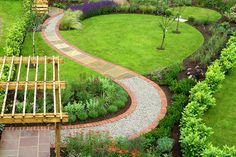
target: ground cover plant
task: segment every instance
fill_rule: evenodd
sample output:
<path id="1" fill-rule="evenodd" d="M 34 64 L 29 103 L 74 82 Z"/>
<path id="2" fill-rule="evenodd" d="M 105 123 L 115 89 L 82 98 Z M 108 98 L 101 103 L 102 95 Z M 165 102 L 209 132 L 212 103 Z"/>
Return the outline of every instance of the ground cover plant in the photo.
<path id="1" fill-rule="evenodd" d="M 128 138 L 122 137 L 112 138 L 109 134 L 109 132 L 95 132 L 91 131 L 86 133 L 80 132 L 74 133 L 72 136 L 68 137 L 64 140 L 65 146 L 62 156 L 85 156 L 102 157 L 100 156 L 107 157 L 144 157 L 167 156 L 171 156 L 170 152 L 173 146 L 174 141 L 171 139 L 166 137 L 162 138 L 157 141 L 157 145 L 155 149 L 155 152 L 151 152 L 145 148 L 143 138 L 138 138 L 130 140 L 126 139 Z"/>
<path id="2" fill-rule="evenodd" d="M 3 55 L 4 53 L 3 48 L 5 45 L 6 40 L 8 31 L 11 26 L 11 24 L 15 22 L 15 20 L 20 18 L 22 14 L 23 6 L 22 7 L 23 3 L 22 0 L 10 1 L 12 0 L 0 0 L 0 54 Z"/>
<path id="3" fill-rule="evenodd" d="M 183 31 L 180 36 L 171 32 L 176 28 L 173 26 L 167 31 L 168 37 L 166 40 L 166 49 L 158 51 L 157 48 L 161 42 L 161 29 L 158 27 L 161 17 L 159 17 L 148 15 L 120 14 L 122 15 L 109 15 L 93 17 L 82 21 L 83 30 L 60 31 L 61 35 L 68 41 L 74 45 L 87 52 L 96 56 L 131 69 L 142 74 L 146 74 L 157 69 L 163 68 L 173 62 L 180 62 L 199 48 L 203 43 L 203 36 L 194 28 L 186 24 L 181 24 L 180 27 Z M 194 38 L 194 41 L 190 40 Z"/>

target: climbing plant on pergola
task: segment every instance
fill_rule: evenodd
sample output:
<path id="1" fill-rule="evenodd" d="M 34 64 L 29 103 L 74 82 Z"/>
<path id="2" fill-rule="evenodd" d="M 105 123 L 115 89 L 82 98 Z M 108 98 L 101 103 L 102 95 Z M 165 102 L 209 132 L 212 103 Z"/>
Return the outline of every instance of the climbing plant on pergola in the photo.
<path id="1" fill-rule="evenodd" d="M 4 96 L 3 103 L 0 109 L 0 123 L 6 124 L 10 124 L 23 123 L 21 124 L 30 123 L 55 123 L 56 155 L 58 157 L 60 156 L 60 139 L 61 122 L 68 122 L 68 115 L 63 112 L 61 93 L 61 90 L 65 88 L 65 82 L 60 81 L 60 64 L 65 62 L 62 58 L 56 57 L 22 57 L 5 57 L 0 58 L 1 69 L 0 74 L 0 80 L 2 80 L 3 73 L 7 73 L 7 81 L 0 81 L 0 90 L 4 92 Z M 17 99 L 17 95 L 19 90 L 24 90 L 23 107 L 21 113 L 16 112 Z M 32 113 L 26 113 L 27 97 L 27 93 L 29 90 L 33 90 L 34 94 L 32 106 Z M 43 93 L 43 109 L 41 113 L 37 109 L 37 91 L 42 89 Z M 53 98 L 53 112 L 47 112 L 47 93 L 48 91 L 52 92 Z M 14 91 L 14 95 L 13 102 L 12 106 L 7 106 L 7 102 L 9 91 Z M 26 64 L 26 72 L 25 81 L 20 81 L 21 73 L 21 69 L 23 64 Z M 34 81 L 29 81 L 30 66 L 35 67 L 35 77 Z M 52 77 L 51 81 L 47 81 L 47 68 L 51 64 L 53 71 Z M 39 66 L 41 63 L 43 66 L 44 76 L 43 80 L 38 80 Z M 12 81 L 11 78 L 13 71 L 15 65 L 18 65 L 18 70 L 15 81 Z"/>

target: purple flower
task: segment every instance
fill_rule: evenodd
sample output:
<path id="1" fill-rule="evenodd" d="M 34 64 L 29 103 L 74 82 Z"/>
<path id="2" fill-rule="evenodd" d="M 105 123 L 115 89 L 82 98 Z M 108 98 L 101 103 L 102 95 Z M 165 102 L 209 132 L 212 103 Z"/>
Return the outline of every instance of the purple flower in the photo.
<path id="1" fill-rule="evenodd" d="M 82 4 L 68 6 L 70 7 L 67 9 L 73 10 L 71 11 L 80 10 L 85 14 L 92 12 L 92 11 L 104 8 L 108 8 L 112 7 L 116 5 L 113 1 L 102 1 L 98 2 L 90 2 Z"/>

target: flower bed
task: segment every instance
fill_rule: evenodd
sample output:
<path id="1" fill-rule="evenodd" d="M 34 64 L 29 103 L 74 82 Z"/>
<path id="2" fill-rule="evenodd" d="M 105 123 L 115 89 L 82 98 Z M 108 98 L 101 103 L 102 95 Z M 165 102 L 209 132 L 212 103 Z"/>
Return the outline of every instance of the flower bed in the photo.
<path id="1" fill-rule="evenodd" d="M 208 68 L 205 81 L 199 83 L 191 89 L 190 101 L 183 113 L 183 116 L 181 120 L 181 135 L 180 139 L 182 150 L 183 156 L 215 156 L 236 156 L 236 150 L 233 146 L 233 148 L 224 147 L 222 150 L 212 145 L 209 138 L 212 133 L 212 129 L 206 126 L 203 121 L 204 112 L 206 112 L 208 108 L 217 104 L 213 95 L 220 87 L 225 77 L 225 74 L 236 65 L 236 34 L 230 38 L 226 48 L 222 50 L 221 56 L 219 60 L 217 60 L 210 66 Z"/>
<path id="2" fill-rule="evenodd" d="M 90 119 L 90 120 L 103 117 L 116 113 L 125 107 L 129 103 L 128 95 L 125 90 L 115 83 L 109 79 L 105 78 L 95 77 L 97 78 L 91 78 L 81 77 L 80 82 L 69 82 L 68 87 L 64 90 L 62 90 L 62 103 L 64 111 L 68 113 L 69 119 L 69 123 L 73 123 L 80 122 Z M 33 109 L 32 103 L 34 99 L 34 91 L 28 91 L 28 100 L 26 106 L 26 113 L 31 113 Z M 16 106 L 16 113 L 22 112 L 23 106 L 24 92 L 19 90 L 18 97 L 18 102 Z M 39 112 L 43 110 L 43 96 L 42 91 L 37 91 L 37 107 L 36 112 Z M 47 95 L 47 111 L 49 112 L 53 111 L 53 96 L 49 92 Z"/>

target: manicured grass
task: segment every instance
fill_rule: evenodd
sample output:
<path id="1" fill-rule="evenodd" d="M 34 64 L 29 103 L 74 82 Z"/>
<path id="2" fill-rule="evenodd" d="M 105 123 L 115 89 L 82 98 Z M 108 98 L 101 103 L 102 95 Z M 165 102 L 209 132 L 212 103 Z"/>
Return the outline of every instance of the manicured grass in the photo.
<path id="1" fill-rule="evenodd" d="M 22 1 L 20 0 L 0 0 L 0 35 L 0 53 L 2 56 L 3 52 L 3 47 L 5 43 L 5 40 L 7 33 L 8 28 L 12 26 L 10 25 L 20 19 L 22 12 Z"/>
<path id="2" fill-rule="evenodd" d="M 190 17 L 194 17 L 196 21 L 202 22 L 208 20 L 210 22 L 215 22 L 219 20 L 222 16 L 220 13 L 214 10 L 209 9 L 205 8 L 195 7 L 182 7 L 183 12 L 182 13 L 182 18 L 187 19 Z M 174 12 L 176 12 L 176 9 L 174 9 Z"/>
<path id="3" fill-rule="evenodd" d="M 159 27 L 159 23 L 162 17 L 148 15 L 126 14 L 115 14 L 113 15 L 108 15 L 92 17 L 82 22 L 83 27 L 82 30 L 60 31 L 61 35 L 69 42 L 83 50 L 93 55 L 128 68 L 142 74 L 146 74 L 152 71 L 160 69 L 172 63 L 180 62 L 199 48 L 203 43 L 204 39 L 200 32 L 191 26 L 186 24 L 181 23 L 180 28 L 182 32 L 181 34 L 175 34 L 171 32 L 175 29 L 174 23 L 167 33 L 166 47 L 165 51 L 157 50 L 161 43 L 162 33 Z"/>
<path id="4" fill-rule="evenodd" d="M 236 85 L 236 68 L 234 68 L 232 72 L 227 76 L 225 82 L 224 80 L 223 86 L 215 95 L 217 101 L 217 105 L 209 109 L 206 114 L 204 119 L 206 123 L 209 127 L 213 128 L 214 133 L 211 139 L 214 144 L 220 146 L 226 145 L 231 146 L 236 146 L 236 95 L 236 91 L 235 93 Z"/>
<path id="5" fill-rule="evenodd" d="M 64 80 L 68 82 L 75 81 L 80 81 L 82 75 L 84 77 L 100 76 L 99 74 L 93 71 L 66 58 L 64 58 L 65 62 L 65 63 L 60 65 L 60 70 L 61 80 Z M 37 33 L 36 36 L 36 51 L 38 56 L 60 56 L 57 52 L 50 48 L 44 41 L 41 36 L 41 34 Z M 25 40 L 24 45 L 22 52 L 22 55 L 25 56 L 33 56 L 32 45 L 32 36 L 29 32 Z M 43 80 L 43 66 L 40 66 L 39 69 L 39 80 Z M 48 67 L 48 80 L 52 80 L 52 66 Z M 20 79 L 25 80 L 26 72 L 26 68 L 24 67 L 22 67 L 21 74 L 22 78 Z M 34 80 L 35 74 L 35 70 L 33 67 L 30 71 L 30 80 Z"/>

